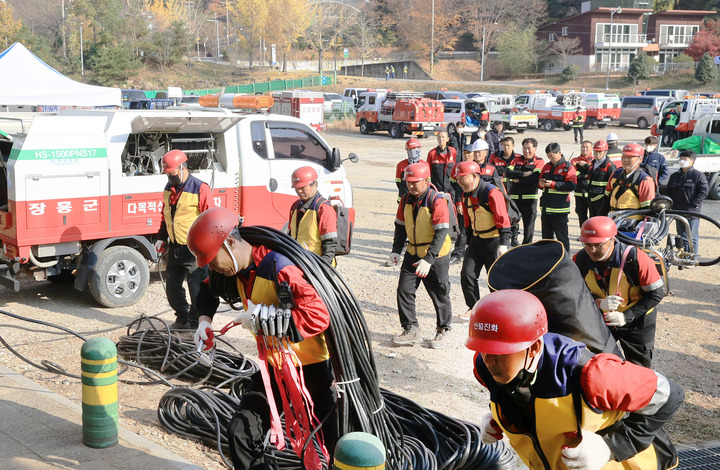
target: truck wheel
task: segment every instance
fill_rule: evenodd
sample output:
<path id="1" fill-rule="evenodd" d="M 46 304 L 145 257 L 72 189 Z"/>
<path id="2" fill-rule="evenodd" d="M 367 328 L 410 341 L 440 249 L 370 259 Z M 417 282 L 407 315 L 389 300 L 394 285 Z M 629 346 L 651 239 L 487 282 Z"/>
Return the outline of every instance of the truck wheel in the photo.
<path id="1" fill-rule="evenodd" d="M 556 126 L 555 127 L 555 122 L 552 120 L 545 120 L 542 126 L 545 131 L 550 132 L 554 131 Z"/>
<path id="2" fill-rule="evenodd" d="M 572 125 L 568 124 L 564 124 L 563 127 L 564 130 L 566 131 L 570 131 L 572 129 Z"/>
<path id="3" fill-rule="evenodd" d="M 524 128 L 518 128 L 516 129 L 517 133 L 521 134 L 525 132 L 526 129 Z"/>
<path id="4" fill-rule="evenodd" d="M 389 129 L 389 134 L 392 138 L 397 139 L 402 137 L 402 135 L 399 124 L 397 123 L 392 123 Z"/>
<path id="5" fill-rule="evenodd" d="M 366 119 L 361 119 L 360 124 L 360 130 L 361 134 L 366 135 L 370 133 L 369 125 Z"/>
<path id="6" fill-rule="evenodd" d="M 637 121 L 637 125 L 639 129 L 645 129 L 648 127 L 649 123 L 647 119 L 643 117 L 639 117 Z"/>
<path id="7" fill-rule="evenodd" d="M 138 301 L 144 294 L 148 286 L 149 280 L 149 267 L 146 259 L 136 250 L 125 246 L 113 246 L 102 252 L 90 275 L 88 283 L 90 291 L 94 299 L 105 307 L 122 307 L 131 305 Z"/>
<path id="8" fill-rule="evenodd" d="M 451 123 L 450 122 L 447 126 L 447 130 L 448 134 L 452 134 L 455 132 L 456 128 L 455 124 Z"/>
<path id="9" fill-rule="evenodd" d="M 716 200 L 720 200 L 720 177 L 716 178 L 715 179 L 715 180 L 711 185 L 709 193 L 709 197 L 712 199 Z"/>

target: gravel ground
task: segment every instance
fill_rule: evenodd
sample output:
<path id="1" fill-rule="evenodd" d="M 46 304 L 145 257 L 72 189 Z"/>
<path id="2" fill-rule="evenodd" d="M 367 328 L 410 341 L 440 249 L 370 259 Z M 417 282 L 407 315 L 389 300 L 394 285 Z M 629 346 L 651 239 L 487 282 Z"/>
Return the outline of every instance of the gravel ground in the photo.
<path id="1" fill-rule="evenodd" d="M 352 254 L 339 259 L 338 268 L 360 301 L 370 329 L 382 386 L 416 401 L 423 406 L 441 411 L 449 415 L 477 422 L 488 409 L 488 395 L 472 376 L 472 353 L 463 346 L 468 324 L 454 322 L 447 348 L 438 350 L 415 347 L 392 348 L 389 337 L 400 332 L 395 296 L 398 269 L 383 266 L 390 252 L 396 207 L 395 164 L 405 156 L 403 140 L 392 140 L 385 133 L 362 137 L 358 132 L 326 133 L 327 140 L 345 154 L 355 152 L 360 156 L 360 163 L 346 165 L 353 186 L 357 219 Z M 690 443 L 720 439 L 720 363 L 716 357 L 720 351 L 719 280 L 720 268 L 710 267 L 680 271 L 671 269 L 671 295 L 665 298 L 659 307 L 655 363 L 657 370 L 681 384 L 686 392 L 686 403 L 667 428 L 677 443 Z M 125 332 L 124 326 L 143 313 L 171 320 L 173 316 L 168 306 L 157 274 L 153 274 L 147 295 L 133 307 L 117 309 L 102 308 L 86 293 L 80 295 L 66 286 L 23 279 L 20 292 L 14 293 L 0 286 L 0 309 L 35 319 L 56 323 L 88 336 L 103 335 L 115 340 Z M 119 384 L 121 424 L 208 469 L 224 468 L 215 450 L 167 433 L 157 421 L 157 403 L 167 387 Z M 82 341 L 64 334 L 50 334 L 48 329 L 3 316 L 0 322 L 0 335 L 17 350 L 35 362 L 48 359 L 79 375 L 79 351 Z M 0 362 L 73 401 L 81 402 L 81 388 L 79 380 L 43 372 L 21 361 L 4 348 L 0 348 Z M 566 156 L 579 152 L 570 132 L 558 131 L 548 133 L 537 131 L 515 136 L 518 141 L 528 135 L 538 139 L 541 151 L 551 141 L 560 142 Z M 422 287 L 418 290 L 417 307 L 422 333 L 429 338 L 434 335 L 435 316 L 430 300 Z M 708 258 L 720 255 L 718 241 L 720 233 L 702 223 L 701 255 Z M 455 317 L 465 309 L 459 284 L 459 264 L 450 267 L 452 287 L 451 298 Z M 252 357 L 255 349 L 248 334 L 237 328 L 229 334 L 234 345 Z M 620 135 L 621 143 L 632 141 L 641 142 L 648 132 L 628 127 L 611 129 Z M 570 219 L 572 251 L 579 251 L 577 218 L 572 214 Z M 706 201 L 703 212 L 720 218 L 720 204 L 716 201 Z M 604 137 L 610 129 L 587 129 L 584 136 L 593 141 Z M 231 311 L 218 314 L 217 325 L 232 320 Z M 422 141 L 424 153 L 435 145 L 434 138 Z M 485 282 L 480 279 L 481 291 L 487 293 Z M 539 236 L 540 223 L 538 219 L 536 240 Z"/>

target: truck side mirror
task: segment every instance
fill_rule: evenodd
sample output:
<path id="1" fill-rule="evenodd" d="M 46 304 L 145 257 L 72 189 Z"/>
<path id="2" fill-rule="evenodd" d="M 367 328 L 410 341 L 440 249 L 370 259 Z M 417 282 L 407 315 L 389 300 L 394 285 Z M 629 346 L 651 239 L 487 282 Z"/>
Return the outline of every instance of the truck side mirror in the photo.
<path id="1" fill-rule="evenodd" d="M 334 148 L 327 151 L 327 166 L 328 170 L 333 171 L 337 170 L 342 165 L 342 160 L 340 152 L 338 148 Z"/>

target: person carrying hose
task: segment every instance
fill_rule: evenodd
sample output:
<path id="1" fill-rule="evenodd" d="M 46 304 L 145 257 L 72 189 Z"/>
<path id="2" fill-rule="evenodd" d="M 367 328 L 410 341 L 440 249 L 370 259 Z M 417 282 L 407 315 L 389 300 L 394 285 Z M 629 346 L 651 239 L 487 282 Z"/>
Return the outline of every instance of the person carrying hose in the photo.
<path id="1" fill-rule="evenodd" d="M 538 298 L 526 291 L 510 289 L 493 292 L 474 305 L 466 346 L 476 352 L 474 359 L 475 378 L 490 392 L 490 411 L 482 420 L 481 441 L 489 446 L 505 436 L 528 468 L 536 469 L 598 470 L 602 469 L 667 470 L 679 465 L 677 451 L 663 428 L 676 412 L 684 400 L 684 392 L 681 387 L 653 370 L 624 361 L 614 354 L 589 352 L 583 344 L 564 336 L 548 332 L 548 322 L 545 308 Z"/>
<path id="2" fill-rule="evenodd" d="M 236 469 L 267 470 L 274 468 L 265 455 L 265 436 L 270 430 L 270 442 L 280 449 L 285 442 L 277 410 L 281 401 L 286 416 L 286 436 L 291 437 L 287 430 L 292 425 L 292 440 L 308 439 L 310 431 L 322 423 L 319 441 L 331 456 L 338 436 L 338 422 L 333 385 L 334 378 L 324 333 L 330 324 L 329 312 L 315 288 L 305 279 L 303 271 L 286 257 L 260 244 L 252 245 L 241 237 L 237 215 L 224 208 L 215 208 L 201 214 L 189 230 L 188 245 L 200 266 L 209 266 L 211 276 L 201 286 L 197 301 L 200 324 L 193 337 L 199 351 L 214 347 L 212 320 L 221 298 L 232 304 L 242 302 L 244 309 L 233 322 L 251 331 L 256 337 L 259 355 L 263 361 L 259 371 L 253 375 L 250 387 L 244 392 L 239 406 L 229 424 L 227 438 L 233 464 Z M 303 380 L 291 381 L 291 377 L 304 377 L 304 386 L 312 401 L 297 400 L 305 391 L 293 386 Z M 305 468 L 314 468 L 313 458 L 314 446 L 310 442 L 305 452 Z M 299 456 L 301 450 L 293 448 Z"/>

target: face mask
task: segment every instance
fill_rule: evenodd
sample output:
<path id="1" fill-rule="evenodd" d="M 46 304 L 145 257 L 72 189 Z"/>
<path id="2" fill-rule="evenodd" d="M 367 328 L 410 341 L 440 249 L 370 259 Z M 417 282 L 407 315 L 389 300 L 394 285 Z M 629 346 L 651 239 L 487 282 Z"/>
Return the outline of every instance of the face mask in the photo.
<path id="1" fill-rule="evenodd" d="M 180 185 L 181 181 L 180 175 L 174 175 L 168 174 L 168 179 L 171 185 L 176 187 Z"/>
<path id="2" fill-rule="evenodd" d="M 655 149 L 655 147 L 651 145 L 647 145 L 645 148 L 648 153 L 650 153 L 654 151 Z"/>
<path id="3" fill-rule="evenodd" d="M 681 160 L 683 159 L 679 160 L 678 164 L 680 167 L 681 168 L 686 168 L 690 167 L 690 162 L 687 160 Z"/>
<path id="4" fill-rule="evenodd" d="M 235 273 L 239 273 L 239 269 L 238 264 L 235 257 L 228 244 L 226 240 L 222 242 L 233 262 Z"/>
<path id="5" fill-rule="evenodd" d="M 419 163 L 420 159 L 420 149 L 410 149 L 408 150 L 407 151 L 409 164 Z"/>

